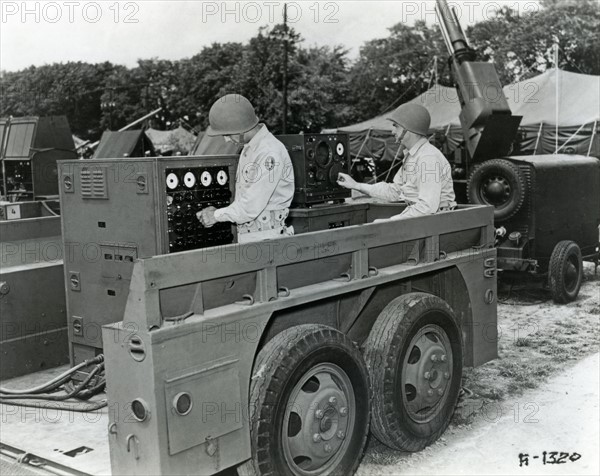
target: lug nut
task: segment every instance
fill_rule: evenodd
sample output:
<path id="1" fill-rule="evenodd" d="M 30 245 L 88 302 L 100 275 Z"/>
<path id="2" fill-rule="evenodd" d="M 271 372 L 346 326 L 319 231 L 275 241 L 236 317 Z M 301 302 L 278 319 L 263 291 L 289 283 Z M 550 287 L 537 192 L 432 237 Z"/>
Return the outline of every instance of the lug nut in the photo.
<path id="1" fill-rule="evenodd" d="M 325 452 L 330 453 L 332 451 L 332 447 L 328 444 L 325 444 L 324 448 Z"/>
<path id="2" fill-rule="evenodd" d="M 344 407 L 340 408 L 339 412 L 341 416 L 346 416 L 348 412 L 348 411 L 347 407 Z"/>
<path id="3" fill-rule="evenodd" d="M 425 372 L 424 374 L 424 378 L 427 380 L 428 380 L 432 377 L 431 376 L 430 372 Z"/>
<path id="4" fill-rule="evenodd" d="M 321 441 L 321 435 L 317 433 L 316 432 L 313 436 L 313 442 L 317 443 Z"/>
<path id="5" fill-rule="evenodd" d="M 427 392 L 428 395 L 431 396 L 433 395 L 433 390 L 429 389 Z"/>
<path id="6" fill-rule="evenodd" d="M 324 414 L 323 410 L 319 409 L 315 411 L 315 417 L 318 419 L 322 419 L 324 415 Z"/>
<path id="7" fill-rule="evenodd" d="M 449 372 L 445 372 L 444 375 L 445 378 L 448 379 L 450 378 L 450 376 Z"/>
<path id="8" fill-rule="evenodd" d="M 333 396 L 329 398 L 329 402 L 330 404 L 335 406 L 337 403 L 337 398 L 334 396 Z"/>
<path id="9" fill-rule="evenodd" d="M 344 439 L 345 435 L 346 434 L 342 431 L 338 431 L 337 433 L 337 437 L 340 439 Z"/>
<path id="10" fill-rule="evenodd" d="M 442 355 L 441 357 L 441 361 L 444 362 L 445 362 L 447 358 L 446 359 L 446 355 Z"/>
<path id="11" fill-rule="evenodd" d="M 438 359 L 437 355 L 433 354 L 431 357 L 431 361 L 436 362 Z"/>

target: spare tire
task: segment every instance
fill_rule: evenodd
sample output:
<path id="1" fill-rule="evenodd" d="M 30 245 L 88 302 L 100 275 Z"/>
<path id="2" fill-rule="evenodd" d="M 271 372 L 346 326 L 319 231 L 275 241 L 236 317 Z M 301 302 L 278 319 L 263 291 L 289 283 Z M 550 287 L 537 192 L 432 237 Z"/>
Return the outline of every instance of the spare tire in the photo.
<path id="1" fill-rule="evenodd" d="M 493 159 L 483 163 L 475 169 L 468 180 L 467 193 L 469 202 L 475 204 L 491 205 L 495 207 L 494 216 L 496 221 L 504 221 L 514 216 L 521 208 L 526 198 L 527 184 L 517 165 L 505 159 Z"/>

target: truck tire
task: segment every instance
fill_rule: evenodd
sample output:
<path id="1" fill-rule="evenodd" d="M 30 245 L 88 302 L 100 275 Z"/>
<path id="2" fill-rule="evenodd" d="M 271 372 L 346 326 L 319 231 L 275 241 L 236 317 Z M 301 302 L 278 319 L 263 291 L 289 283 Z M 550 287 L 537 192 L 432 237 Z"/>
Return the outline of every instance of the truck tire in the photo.
<path id="1" fill-rule="evenodd" d="M 463 360 L 462 334 L 454 312 L 446 302 L 437 296 L 425 293 L 410 293 L 396 298 L 387 305 L 378 317 L 365 344 L 365 358 L 370 375 L 373 394 L 371 431 L 376 438 L 391 448 L 411 452 L 418 451 L 431 444 L 444 432 L 451 420 L 458 398 L 461 384 Z"/>
<path id="2" fill-rule="evenodd" d="M 480 164 L 473 172 L 468 180 L 467 193 L 470 203 L 495 206 L 494 217 L 496 221 L 504 221 L 514 216 L 521 208 L 525 200 L 527 184 L 517 165 L 505 159 L 493 159 Z"/>
<path id="3" fill-rule="evenodd" d="M 299 325 L 280 333 L 267 343 L 259 353 L 255 362 L 250 387 L 250 434 L 252 449 L 252 458 L 237 468 L 240 476 L 256 475 L 349 475 L 354 473 L 360 461 L 368 435 L 370 398 L 368 373 L 361 352 L 345 335 L 333 328 L 322 325 Z"/>
<path id="4" fill-rule="evenodd" d="M 582 283 L 583 275 L 583 266 L 581 250 L 575 242 L 568 240 L 562 240 L 554 247 L 549 264 L 549 269 L 548 283 L 554 302 L 561 304 L 567 303 L 575 300 L 579 292 Z"/>

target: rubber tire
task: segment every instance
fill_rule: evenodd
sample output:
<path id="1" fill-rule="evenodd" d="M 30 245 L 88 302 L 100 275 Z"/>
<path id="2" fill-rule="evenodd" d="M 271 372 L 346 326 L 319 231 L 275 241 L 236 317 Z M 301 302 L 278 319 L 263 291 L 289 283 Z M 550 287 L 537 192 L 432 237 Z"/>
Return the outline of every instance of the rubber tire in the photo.
<path id="1" fill-rule="evenodd" d="M 581 251 L 579 247 L 575 242 L 568 240 L 562 240 L 554 248 L 550 259 L 548 271 L 548 283 L 554 302 L 559 304 L 563 304 L 574 301 L 577 297 L 583 280 L 583 263 Z M 576 259 L 578 270 L 576 286 L 572 289 L 567 289 L 565 281 L 566 266 L 571 257 Z"/>
<path id="2" fill-rule="evenodd" d="M 505 159 L 493 159 L 480 164 L 472 173 L 467 184 L 467 195 L 470 204 L 492 205 L 483 195 L 481 188 L 482 183 L 488 175 L 492 174 L 501 176 L 505 178 L 512 189 L 512 193 L 507 203 L 503 206 L 499 208 L 495 206 L 494 215 L 495 221 L 504 221 L 514 216 L 521 209 L 526 197 L 527 191 L 527 184 L 517 165 Z"/>
<path id="3" fill-rule="evenodd" d="M 406 294 L 394 299 L 386 306 L 378 317 L 365 344 L 365 358 L 370 375 L 373 394 L 371 431 L 378 440 L 393 449 L 413 452 L 418 451 L 435 442 L 448 426 L 457 403 L 461 385 L 463 361 L 462 333 L 454 312 L 444 300 L 431 294 L 414 292 Z M 436 324 L 443 328 L 449 339 L 453 354 L 453 375 L 447 399 L 440 412 L 429 423 L 415 423 L 407 413 L 401 396 L 397 394 L 397 380 L 401 377 L 400 373 L 409 344 L 420 328 L 428 324 Z"/>
<path id="4" fill-rule="evenodd" d="M 323 362 L 334 362 L 347 373 L 354 388 L 357 410 L 361 408 L 365 411 L 357 411 L 355 425 L 352 435 L 352 441 L 339 465 L 326 475 L 344 475 L 354 474 L 361 460 L 368 434 L 370 414 L 370 397 L 369 378 L 362 354 L 356 345 L 342 333 L 328 326 L 308 324 L 291 327 L 272 338 L 260 351 L 255 361 L 250 390 L 250 433 L 252 449 L 252 458 L 237 468 L 239 476 L 285 476 L 293 474 L 286 465 L 280 438 L 284 412 L 289 394 L 302 376 L 316 364 Z"/>

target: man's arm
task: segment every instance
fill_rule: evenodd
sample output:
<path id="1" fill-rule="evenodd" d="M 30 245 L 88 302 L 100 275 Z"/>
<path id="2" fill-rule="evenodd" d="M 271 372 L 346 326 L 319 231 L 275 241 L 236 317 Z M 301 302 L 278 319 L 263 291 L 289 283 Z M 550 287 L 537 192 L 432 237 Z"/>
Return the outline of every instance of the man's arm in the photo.
<path id="1" fill-rule="evenodd" d="M 395 182 L 398 175 L 394 178 L 394 183 L 389 183 L 383 182 L 372 184 L 358 183 L 351 177 L 348 174 L 340 173 L 337 183 L 343 187 L 359 191 L 372 197 L 381 199 L 390 202 L 398 202 L 404 200 L 404 196 L 402 192 L 402 188 L 400 184 Z"/>
<path id="2" fill-rule="evenodd" d="M 233 222 L 239 224 L 245 223 L 256 219 L 265 209 L 282 176 L 284 167 L 283 161 L 272 156 L 263 154 L 256 161 L 249 164 L 242 170 L 238 172 L 239 180 L 244 181 L 239 189 L 240 192 L 232 204 L 226 207 L 216 210 L 214 214 L 215 220 L 219 222 Z"/>

